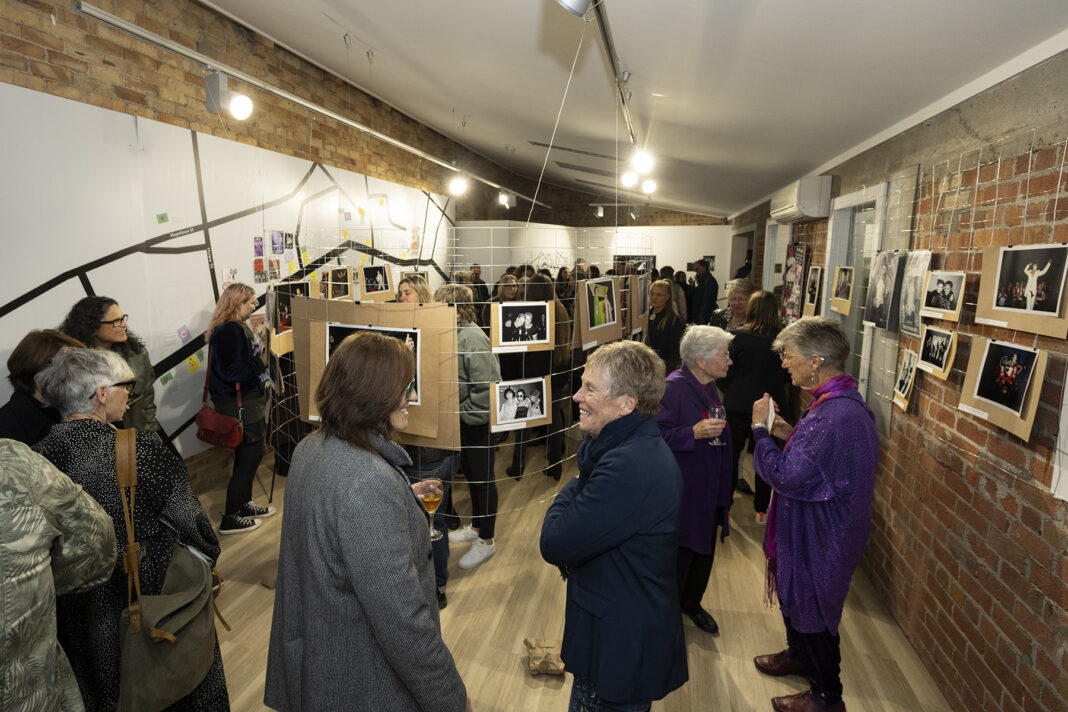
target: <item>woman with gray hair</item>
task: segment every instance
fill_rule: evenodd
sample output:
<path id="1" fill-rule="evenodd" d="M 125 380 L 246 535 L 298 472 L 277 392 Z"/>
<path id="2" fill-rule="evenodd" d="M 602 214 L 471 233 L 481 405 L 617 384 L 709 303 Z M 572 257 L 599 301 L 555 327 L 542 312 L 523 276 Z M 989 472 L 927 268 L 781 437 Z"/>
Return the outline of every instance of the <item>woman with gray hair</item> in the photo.
<path id="1" fill-rule="evenodd" d="M 742 326 L 745 322 L 748 303 L 751 296 L 757 289 L 755 284 L 747 278 L 729 280 L 725 286 L 727 296 L 728 306 L 714 311 L 708 324 L 727 330 L 735 329 Z"/>
<path id="2" fill-rule="evenodd" d="M 118 555 L 113 573 L 105 584 L 89 591 L 72 593 L 57 598 L 58 637 L 72 665 L 87 710 L 115 710 L 118 702 L 120 661 L 121 614 L 127 605 L 127 577 L 122 564 L 127 542 L 123 511 L 116 479 L 115 428 L 109 423 L 122 422 L 135 375 L 122 357 L 113 351 L 69 348 L 61 350 L 34 380 L 44 399 L 59 410 L 63 419 L 34 448 L 92 496 L 114 520 Z M 134 529 L 140 548 L 138 559 L 142 594 L 159 595 L 175 545 L 182 544 L 196 550 L 214 563 L 221 551 L 210 521 L 190 488 L 184 464 L 152 431 L 136 431 L 137 498 L 133 513 Z M 169 709 L 230 709 L 219 649 L 216 642 L 214 661 L 201 685 Z"/>
<path id="3" fill-rule="evenodd" d="M 731 362 L 728 351 L 733 335 L 715 326 L 691 325 L 685 331 L 679 347 L 683 365 L 667 377 L 667 383 L 657 420 L 663 438 L 674 455 L 683 477 L 684 496 L 680 519 L 680 538 L 677 553 L 677 575 L 681 610 L 702 630 L 713 635 L 718 634 L 719 624 L 701 605 L 714 561 L 717 531 L 721 540 L 729 534 L 728 512 L 731 504 L 731 436 L 714 379 L 725 377 Z"/>
<path id="4" fill-rule="evenodd" d="M 809 677 L 811 690 L 772 699 L 775 710 L 843 710 L 839 626 L 851 578 L 868 541 L 875 473 L 879 455 L 879 440 L 871 410 L 866 405 L 845 365 L 850 351 L 849 341 L 836 321 L 820 317 L 804 317 L 783 330 L 773 344 L 794 384 L 812 396 L 797 425 L 792 427 L 777 414 L 769 432 L 766 421 L 774 405 L 766 392 L 752 407 L 752 426 L 755 442 L 754 469 L 773 489 L 764 546 L 767 559 L 767 584 L 776 591 L 784 622 L 788 647 L 777 653 L 758 656 L 753 660 L 758 670 L 772 676 L 799 674 Z M 782 450 L 773 442 L 772 435 L 787 441 Z"/>

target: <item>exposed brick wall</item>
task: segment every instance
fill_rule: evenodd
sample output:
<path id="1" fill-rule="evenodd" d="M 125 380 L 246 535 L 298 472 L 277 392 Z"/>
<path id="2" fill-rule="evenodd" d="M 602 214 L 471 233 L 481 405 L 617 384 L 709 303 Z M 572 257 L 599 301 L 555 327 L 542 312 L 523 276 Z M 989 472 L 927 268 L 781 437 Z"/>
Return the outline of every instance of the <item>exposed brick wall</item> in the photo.
<path id="1" fill-rule="evenodd" d="M 1064 172 L 1064 140 L 1068 127 L 1062 127 L 1060 143 L 1037 147 L 972 153 L 921 170 L 909 249 L 933 249 L 932 267 L 969 273 L 960 323 L 932 323 L 961 334 L 951 377 L 946 382 L 918 373 L 908 412 L 894 411 L 891 438 L 884 440 L 873 508 L 873 530 L 862 566 L 885 593 L 893 613 L 955 710 L 1068 710 L 1068 504 L 1051 496 L 1052 469 L 1068 345 L 1062 340 L 973 323 L 984 246 L 1068 241 L 1068 172 Z M 1047 350 L 1050 355 L 1037 417 L 1029 443 L 957 409 L 973 335 L 1002 339 Z M 794 239 L 810 247 L 814 265 L 823 263 L 828 221 L 794 226 Z M 900 348 L 920 349 L 919 339 L 901 334 Z"/>
<path id="2" fill-rule="evenodd" d="M 203 69 L 197 64 L 74 12 L 72 0 L 0 0 L 0 81 L 230 139 L 436 193 L 443 193 L 455 173 L 231 79 L 230 88 L 251 95 L 256 107 L 252 117 L 242 123 L 206 112 Z M 310 64 L 274 43 L 192 0 L 96 0 L 93 4 L 122 18 L 429 153 L 527 195 L 533 195 L 534 182 L 518 176 Z M 534 221 L 573 226 L 603 226 L 587 205 L 603 198 L 544 184 L 539 198 L 554 209 L 537 209 Z M 496 191 L 477 183 L 473 194 L 458 201 L 460 220 L 514 219 L 521 210 L 525 221 L 530 204 L 523 201 L 509 212 L 498 205 Z M 620 220 L 620 224 L 643 225 L 723 224 L 722 219 L 643 207 L 639 220 Z"/>

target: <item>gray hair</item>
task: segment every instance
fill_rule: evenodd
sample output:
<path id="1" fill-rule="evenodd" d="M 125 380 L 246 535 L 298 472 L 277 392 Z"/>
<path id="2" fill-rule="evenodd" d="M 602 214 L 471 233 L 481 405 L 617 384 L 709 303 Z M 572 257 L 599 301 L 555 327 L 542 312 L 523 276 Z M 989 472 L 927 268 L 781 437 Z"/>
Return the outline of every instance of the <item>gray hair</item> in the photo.
<path id="1" fill-rule="evenodd" d="M 756 285 L 749 279 L 745 278 L 737 278 L 727 282 L 725 286 L 725 290 L 728 295 L 732 292 L 736 291 L 751 296 L 757 289 Z"/>
<path id="2" fill-rule="evenodd" d="M 637 402 L 635 408 L 637 412 L 652 415 L 658 413 L 666 385 L 663 360 L 649 347 L 639 342 L 626 340 L 614 342 L 599 347 L 589 357 L 585 367 L 600 370 L 609 384 L 609 397 L 614 398 L 624 395 L 633 396 Z"/>
<path id="3" fill-rule="evenodd" d="M 695 366 L 698 358 L 707 358 L 715 351 L 721 348 L 727 348 L 735 336 L 722 328 L 704 325 L 690 325 L 685 330 L 681 340 L 679 349 L 682 362 L 689 368 Z"/>
<path id="4" fill-rule="evenodd" d="M 97 388 L 102 385 L 109 387 L 120 382 L 133 380 L 134 372 L 121 356 L 110 350 L 75 348 L 63 348 L 53 359 L 51 365 L 39 372 L 35 378 L 35 383 L 47 403 L 58 409 L 63 417 L 94 412 L 97 407 L 93 401 L 93 396 Z"/>
<path id="5" fill-rule="evenodd" d="M 781 354 L 788 346 L 803 357 L 815 354 L 822 358 L 824 366 L 835 371 L 844 372 L 846 361 L 850 352 L 850 345 L 847 337 L 836 320 L 824 317 L 811 316 L 802 318 L 781 331 L 771 347 Z"/>

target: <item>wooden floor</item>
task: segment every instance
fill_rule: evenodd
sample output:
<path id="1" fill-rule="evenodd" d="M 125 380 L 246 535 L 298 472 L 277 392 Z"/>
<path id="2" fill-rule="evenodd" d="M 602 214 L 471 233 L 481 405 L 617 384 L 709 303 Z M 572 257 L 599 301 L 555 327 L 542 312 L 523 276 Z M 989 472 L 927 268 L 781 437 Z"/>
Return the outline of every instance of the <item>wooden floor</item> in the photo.
<path id="1" fill-rule="evenodd" d="M 562 636 L 565 586 L 557 570 L 540 559 L 537 544 L 543 513 L 560 485 L 539 473 L 545 462 L 540 448 L 530 453 L 526 476 L 518 483 L 503 474 L 512 449 L 507 443 L 496 456 L 501 505 L 496 534 L 497 556 L 473 571 L 460 571 L 456 564 L 468 544 L 453 546 L 447 605 L 441 616 L 443 636 L 453 654 L 477 712 L 566 711 L 571 677 L 530 676 L 525 669 L 524 637 L 558 639 Z M 652 708 L 666 712 L 771 710 L 770 698 L 807 688 L 800 678 L 775 679 L 763 676 L 753 668 L 752 657 L 786 647 L 779 612 L 762 606 L 763 564 L 761 545 L 764 528 L 753 520 L 751 497 L 738 496 L 732 515 L 732 535 L 717 548 L 716 565 L 703 603 L 720 624 L 721 634 L 712 638 L 685 620 L 690 681 Z M 862 572 L 855 575 L 842 623 L 843 681 L 847 706 L 855 712 L 948 712 L 947 704 Z M 219 632 L 233 711 L 265 710 L 262 702 L 273 599 L 273 584 L 282 516 L 265 519 L 263 528 L 248 534 L 222 537 L 223 554 L 219 565 L 226 581 L 217 603 L 234 630 Z M 224 496 L 224 476 L 216 487 L 200 496 L 205 507 L 216 519 Z M 270 481 L 269 458 L 262 466 L 255 494 L 261 504 Z M 468 512 L 466 486 L 461 483 L 457 492 L 457 511 Z M 274 505 L 282 508 L 285 479 L 277 478 Z M 568 461 L 563 482 L 576 473 L 573 457 Z M 570 454 L 578 443 L 569 439 Z"/>

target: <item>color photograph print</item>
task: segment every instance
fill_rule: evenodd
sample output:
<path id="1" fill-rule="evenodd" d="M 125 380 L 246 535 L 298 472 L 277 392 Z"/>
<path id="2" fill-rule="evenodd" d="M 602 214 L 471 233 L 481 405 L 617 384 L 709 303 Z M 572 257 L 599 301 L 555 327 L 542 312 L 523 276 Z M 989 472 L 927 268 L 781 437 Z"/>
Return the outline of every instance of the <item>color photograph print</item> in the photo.
<path id="1" fill-rule="evenodd" d="M 347 299 L 351 297 L 351 293 L 350 272 L 348 267 L 341 267 L 324 271 L 321 275 L 321 293 L 323 298 L 332 299 Z"/>
<path id="2" fill-rule="evenodd" d="M 897 396 L 906 401 L 909 399 L 910 393 L 913 386 L 918 358 L 917 353 L 913 350 L 909 349 L 904 352 L 899 370 L 896 378 L 894 391 Z"/>
<path id="3" fill-rule="evenodd" d="M 782 313 L 784 325 L 788 325 L 799 319 L 802 313 L 804 296 L 805 280 L 805 246 L 801 244 L 792 244 L 787 246 L 786 259 L 786 266 L 783 279 L 782 306 Z"/>
<path id="4" fill-rule="evenodd" d="M 541 419 L 545 414 L 545 388 L 544 379 L 532 379 L 496 383 L 497 393 L 497 404 L 496 425 L 505 425 Z"/>
<path id="5" fill-rule="evenodd" d="M 531 344 L 549 344 L 548 325 L 550 302 L 508 302 L 496 304 L 500 328 L 500 346 L 507 346 Z"/>
<path id="6" fill-rule="evenodd" d="M 993 309 L 998 311 L 1017 312 L 1055 316 L 1060 314 L 1065 282 L 1066 268 L 1068 264 L 1068 244 L 1003 247 L 999 253 Z"/>
<path id="7" fill-rule="evenodd" d="M 1038 354 L 1037 350 L 1008 343 L 989 340 L 986 345 L 975 393 L 976 400 L 991 404 L 1010 412 L 1016 417 L 1020 417 Z"/>
<path id="8" fill-rule="evenodd" d="M 271 247 L 271 253 L 277 255 L 283 254 L 285 250 L 285 236 L 283 232 L 279 231 L 270 231 Z"/>
<path id="9" fill-rule="evenodd" d="M 270 315 L 275 333 L 282 333 L 291 329 L 291 300 L 293 296 L 304 297 L 309 295 L 310 282 L 290 282 L 276 284 L 273 289 L 268 292 L 267 314 Z"/>
<path id="10" fill-rule="evenodd" d="M 917 337 L 921 335 L 922 325 L 920 314 L 923 298 L 923 290 L 926 274 L 929 269 L 932 251 L 928 250 L 911 251 L 905 256 L 904 273 L 902 281 L 899 317 L 899 325 L 900 331 Z"/>
<path id="11" fill-rule="evenodd" d="M 921 338 L 920 361 L 930 366 L 937 372 L 945 372 L 949 365 L 948 360 L 953 349 L 954 332 L 937 328 L 929 325 L 924 325 Z"/>
<path id="12" fill-rule="evenodd" d="M 403 342 L 413 353 L 415 357 L 415 389 L 414 398 L 408 401 L 410 405 L 417 406 L 421 404 L 420 386 L 421 382 L 420 333 L 420 329 L 405 329 L 364 325 L 357 325 L 334 323 L 326 323 L 326 359 L 324 363 L 324 368 L 334 350 L 350 335 L 360 332 L 371 332 L 381 334 L 395 338 Z"/>
<path id="13" fill-rule="evenodd" d="M 588 328 L 591 331 L 607 326 L 615 324 L 618 318 L 613 286 L 614 280 L 610 277 L 605 279 L 591 280 L 586 281 L 586 289 Z"/>
<path id="14" fill-rule="evenodd" d="M 887 329 L 891 315 L 900 259 L 900 255 L 895 252 L 882 252 L 877 254 L 872 262 L 871 270 L 869 276 L 869 284 L 863 321 L 872 324 L 881 329 Z"/>
<path id="15" fill-rule="evenodd" d="M 365 294 L 376 294 L 390 289 L 389 281 L 388 266 L 382 265 L 374 266 L 362 266 L 363 288 Z"/>
<path id="16" fill-rule="evenodd" d="M 923 305 L 920 315 L 958 321 L 961 309 L 965 277 L 965 272 L 930 271 L 927 275 L 926 283 L 924 288 Z"/>

